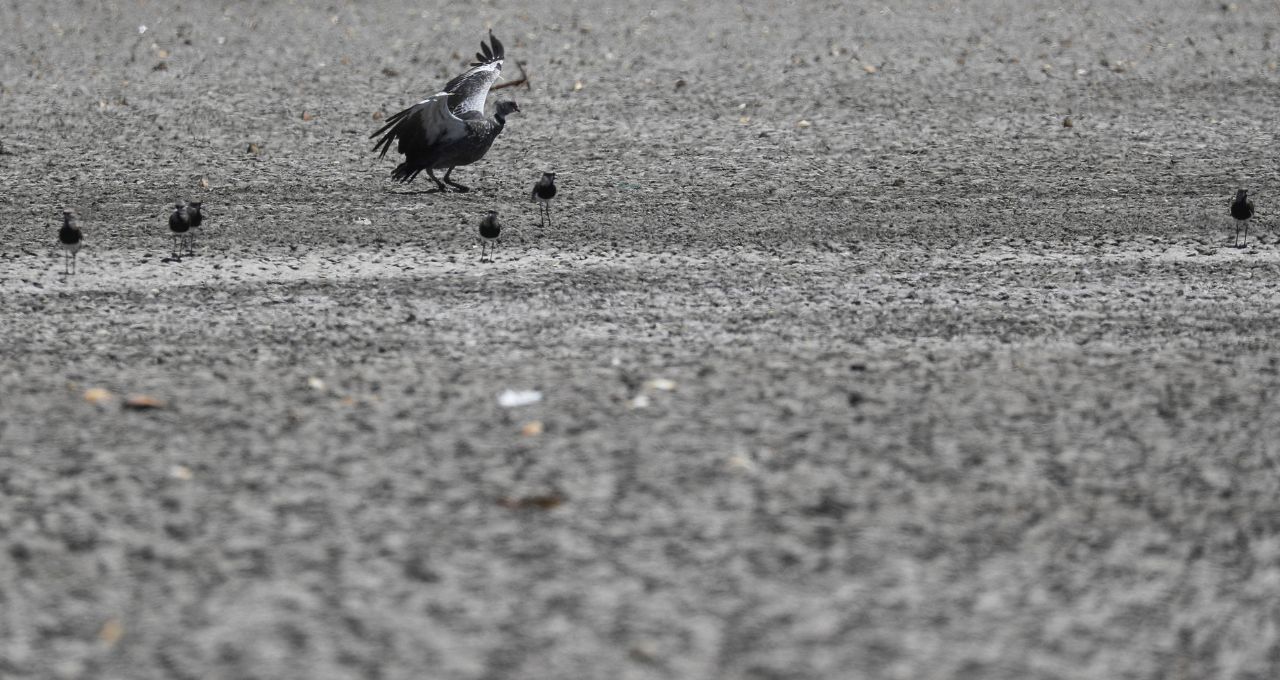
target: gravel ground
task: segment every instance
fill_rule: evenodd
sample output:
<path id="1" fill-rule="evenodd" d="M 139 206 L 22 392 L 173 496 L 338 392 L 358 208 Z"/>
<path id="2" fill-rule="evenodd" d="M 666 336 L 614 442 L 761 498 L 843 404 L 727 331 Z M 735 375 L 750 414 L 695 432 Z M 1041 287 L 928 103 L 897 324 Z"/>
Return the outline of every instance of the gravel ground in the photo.
<path id="1" fill-rule="evenodd" d="M 959 3 L 526 3 L 14 2 L 0 6 L 0 594 L 0 676 L 7 678 L 461 678 L 1274 678 L 1280 674 L 1280 328 L 1280 243 L 1273 218 L 1280 83 L 1275 2 Z M 527 66 L 532 86 L 501 91 L 522 106 L 485 160 L 454 175 L 477 191 L 443 196 L 392 184 L 367 139 L 379 122 L 459 72 L 489 26 Z M 195 256 L 169 259 L 165 215 L 176 197 L 205 201 L 207 222 Z M 87 236 L 77 277 L 61 277 L 53 227 L 64 204 L 79 210 Z M 490 207 L 515 228 L 492 264 L 480 264 L 473 229 Z M 1227 203 L 1243 185 L 1260 205 L 1247 248 L 1234 249 Z M 542 229 L 526 192 L 544 168 L 560 173 L 554 226 Z M 505 390 L 539 390 L 536 404 L 500 406 Z"/>

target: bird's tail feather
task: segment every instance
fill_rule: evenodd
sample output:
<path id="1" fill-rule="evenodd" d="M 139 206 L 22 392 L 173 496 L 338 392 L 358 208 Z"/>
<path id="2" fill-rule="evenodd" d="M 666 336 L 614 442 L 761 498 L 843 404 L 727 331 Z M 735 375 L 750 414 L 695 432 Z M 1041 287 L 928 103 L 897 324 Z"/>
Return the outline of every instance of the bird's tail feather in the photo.
<path id="1" fill-rule="evenodd" d="M 407 161 L 398 165 L 392 172 L 392 178 L 396 181 L 404 183 L 412 182 L 423 169 L 422 167 L 411 166 Z"/>
<path id="2" fill-rule="evenodd" d="M 369 136 L 371 138 L 383 135 L 374 145 L 373 150 L 379 152 L 379 159 L 384 157 L 398 137 L 398 131 L 395 126 L 403 120 L 409 113 L 411 109 L 406 109 L 388 118 L 386 124 Z"/>
<path id="3" fill-rule="evenodd" d="M 370 135 L 370 138 L 376 137 L 382 134 L 397 123 L 411 111 L 412 107 L 403 110 L 387 118 L 385 124 L 375 132 Z"/>

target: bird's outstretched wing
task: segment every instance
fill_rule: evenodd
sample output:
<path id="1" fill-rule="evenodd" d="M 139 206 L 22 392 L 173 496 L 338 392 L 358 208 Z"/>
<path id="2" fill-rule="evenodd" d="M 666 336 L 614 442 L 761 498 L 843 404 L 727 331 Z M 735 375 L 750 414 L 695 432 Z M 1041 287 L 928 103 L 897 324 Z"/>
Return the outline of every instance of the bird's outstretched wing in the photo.
<path id="1" fill-rule="evenodd" d="M 422 149 L 440 139 L 464 135 L 466 129 L 462 119 L 483 118 L 485 102 L 490 88 L 499 80 L 505 53 L 504 45 L 490 31 L 488 44 L 481 42 L 481 51 L 476 54 L 477 61 L 465 72 L 449 81 L 441 92 L 389 117 L 384 125 L 369 137 L 381 137 L 373 147 L 383 158 L 396 140 L 400 140 L 399 150 L 404 153 L 406 149 Z M 446 116 L 434 107 L 433 102 L 447 99 Z"/>
<path id="2" fill-rule="evenodd" d="M 399 140 L 398 151 L 407 154 L 421 154 L 440 144 L 445 144 L 464 138 L 467 133 L 466 123 L 451 112 L 450 101 L 456 97 L 447 92 L 440 92 L 390 117 L 382 128 L 372 134 L 370 138 L 382 135 L 373 148 L 380 152 L 379 157 L 384 157 L 394 141 Z"/>
<path id="3" fill-rule="evenodd" d="M 476 54 L 476 60 L 467 71 L 451 80 L 445 86 L 443 90 L 455 94 L 455 100 L 452 107 L 453 113 L 460 118 L 483 117 L 485 102 L 490 89 L 499 80 L 505 55 L 504 45 L 489 31 L 489 44 L 481 41 L 481 51 Z"/>

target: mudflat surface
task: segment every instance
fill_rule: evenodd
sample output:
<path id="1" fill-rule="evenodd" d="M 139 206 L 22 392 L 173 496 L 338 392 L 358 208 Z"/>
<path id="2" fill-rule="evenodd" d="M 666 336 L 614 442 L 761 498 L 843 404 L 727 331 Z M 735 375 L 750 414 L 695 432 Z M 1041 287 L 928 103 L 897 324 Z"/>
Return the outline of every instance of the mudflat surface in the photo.
<path id="1" fill-rule="evenodd" d="M 0 7 L 0 585 L 0 676 L 7 678 L 1260 678 L 1280 671 L 1280 245 L 1273 222 L 1279 97 L 1274 3 L 727 3 L 655 1 L 642 7 L 565 2 L 499 3 L 10 3 Z M 367 137 L 384 117 L 434 91 L 461 68 L 489 26 L 527 66 L 532 86 L 501 91 L 522 105 L 486 159 L 455 174 L 473 193 L 440 195 L 391 184 Z M 175 198 L 205 201 L 207 221 L 194 256 L 169 259 L 165 215 Z M 78 209 L 87 235 L 78 276 L 62 277 L 53 227 L 64 204 Z M 1245 249 L 1234 249 L 1227 205 L 1237 186 L 1250 187 L 1260 208 Z M 473 229 L 490 207 L 514 228 L 493 263 L 480 264 Z M 526 193 L 542 169 L 560 172 L 553 226 L 541 228 Z M 540 392 L 534 404 L 502 406 L 505 390 Z"/>

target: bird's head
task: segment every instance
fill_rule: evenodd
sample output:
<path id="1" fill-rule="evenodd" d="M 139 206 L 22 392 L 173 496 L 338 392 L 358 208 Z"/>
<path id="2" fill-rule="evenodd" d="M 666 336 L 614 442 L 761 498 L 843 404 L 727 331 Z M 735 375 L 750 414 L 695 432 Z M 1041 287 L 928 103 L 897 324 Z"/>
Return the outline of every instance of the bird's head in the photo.
<path id="1" fill-rule="evenodd" d="M 504 117 L 514 112 L 520 112 L 520 109 L 517 103 L 513 100 L 503 100 L 496 103 L 496 114 Z"/>
<path id="2" fill-rule="evenodd" d="M 549 181 L 553 182 L 556 177 L 556 172 L 543 172 L 543 178 Z"/>
<path id="3" fill-rule="evenodd" d="M 189 208 L 196 212 L 200 211 L 203 202 L 192 202 L 188 204 Z"/>
<path id="4" fill-rule="evenodd" d="M 1237 190 L 1237 199 L 1242 199 L 1247 196 L 1247 192 L 1245 189 L 1241 188 Z"/>

